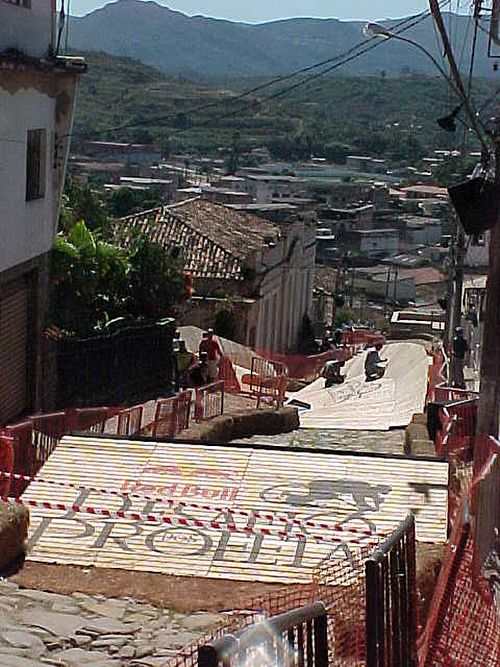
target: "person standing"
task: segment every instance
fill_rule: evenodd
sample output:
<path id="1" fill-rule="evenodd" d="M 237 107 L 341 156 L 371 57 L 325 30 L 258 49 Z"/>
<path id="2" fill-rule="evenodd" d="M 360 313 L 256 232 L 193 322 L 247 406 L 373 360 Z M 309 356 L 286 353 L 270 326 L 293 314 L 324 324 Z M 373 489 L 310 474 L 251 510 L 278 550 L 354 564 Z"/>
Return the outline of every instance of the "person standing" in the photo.
<path id="1" fill-rule="evenodd" d="M 462 327 L 457 327 L 455 331 L 455 335 L 452 341 L 452 355 L 451 364 L 452 386 L 461 389 L 466 389 L 465 377 L 464 375 L 465 357 L 469 350 L 469 346 L 464 334 Z"/>
<path id="2" fill-rule="evenodd" d="M 187 350 L 185 341 L 179 338 L 177 350 L 174 352 L 175 370 L 175 390 L 177 393 L 182 385 L 183 388 L 188 385 L 189 369 L 194 364 L 195 356 L 191 351 Z"/>
<path id="3" fill-rule="evenodd" d="M 202 353 L 206 353 L 208 376 L 208 382 L 211 383 L 216 381 L 218 376 L 218 366 L 219 360 L 224 356 L 218 342 L 214 338 L 212 329 L 207 330 L 209 331 L 204 332 L 200 343 L 199 350 L 200 358 Z"/>
<path id="4" fill-rule="evenodd" d="M 194 387 L 200 387 L 205 385 L 209 382 L 208 377 L 207 356 L 207 352 L 201 352 L 197 363 L 189 369 L 190 381 Z"/>

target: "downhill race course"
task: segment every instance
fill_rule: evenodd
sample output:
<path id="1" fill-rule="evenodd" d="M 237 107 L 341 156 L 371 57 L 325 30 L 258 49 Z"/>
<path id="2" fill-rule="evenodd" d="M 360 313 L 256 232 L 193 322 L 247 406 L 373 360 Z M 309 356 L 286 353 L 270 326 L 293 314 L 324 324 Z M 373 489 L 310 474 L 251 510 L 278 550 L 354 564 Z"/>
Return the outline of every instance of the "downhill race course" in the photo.
<path id="1" fill-rule="evenodd" d="M 396 342 L 385 345 L 381 352 L 381 357 L 389 360 L 383 379 L 370 382 L 365 382 L 364 364 L 366 352 L 359 354 L 346 363 L 343 373 L 346 379 L 344 383 L 325 389 L 325 380 L 320 378 L 291 397 L 291 401 L 295 400 L 312 407 L 300 410 L 300 418 L 301 428 L 315 429 L 386 430 L 395 427 L 403 427 L 409 424 L 414 413 L 423 412 L 427 388 L 428 358 L 424 347 L 414 342 Z"/>

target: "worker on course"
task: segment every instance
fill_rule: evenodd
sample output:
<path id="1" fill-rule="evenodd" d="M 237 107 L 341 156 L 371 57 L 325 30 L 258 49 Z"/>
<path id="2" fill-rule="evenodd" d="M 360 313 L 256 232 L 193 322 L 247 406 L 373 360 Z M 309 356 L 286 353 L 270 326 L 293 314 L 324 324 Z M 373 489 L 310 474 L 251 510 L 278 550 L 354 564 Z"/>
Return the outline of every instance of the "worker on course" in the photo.
<path id="1" fill-rule="evenodd" d="M 182 385 L 183 389 L 189 385 L 189 370 L 195 361 L 195 354 L 186 348 L 186 342 L 182 339 L 178 339 L 177 344 L 177 348 L 174 352 L 175 390 L 177 393 Z"/>
<path id="2" fill-rule="evenodd" d="M 210 329 L 203 333 L 199 348 L 199 354 L 201 358 L 202 353 L 206 353 L 208 376 L 208 382 L 211 383 L 216 381 L 218 377 L 218 366 L 219 360 L 224 356 L 218 343 L 214 338 L 212 329 Z"/>
<path id="3" fill-rule="evenodd" d="M 379 354 L 379 353 L 383 346 L 381 343 L 377 343 L 373 348 L 369 349 L 365 361 L 365 369 L 366 381 L 376 380 L 382 378 L 385 372 L 387 359 L 382 359 Z"/>
<path id="4" fill-rule="evenodd" d="M 452 361 L 451 366 L 452 382 L 452 386 L 461 389 L 466 389 L 465 377 L 464 376 L 465 357 L 469 350 L 469 346 L 467 340 L 461 327 L 457 327 L 455 331 L 455 335 L 452 341 Z"/>

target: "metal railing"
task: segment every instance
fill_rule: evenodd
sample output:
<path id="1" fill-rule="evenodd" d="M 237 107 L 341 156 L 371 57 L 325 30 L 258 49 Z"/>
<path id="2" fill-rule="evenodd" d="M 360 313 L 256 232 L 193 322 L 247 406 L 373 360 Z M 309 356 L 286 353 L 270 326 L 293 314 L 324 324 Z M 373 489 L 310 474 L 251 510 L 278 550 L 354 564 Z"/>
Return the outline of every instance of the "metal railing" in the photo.
<path id="1" fill-rule="evenodd" d="M 173 437 L 179 434 L 183 430 L 189 428 L 190 417 L 192 398 L 192 394 L 190 390 L 185 390 L 168 399 L 161 399 L 156 402 L 156 409 L 153 423 L 145 427 L 143 430 L 150 433 L 153 437 L 162 436 Z"/>
<path id="2" fill-rule="evenodd" d="M 329 662 L 328 653 L 327 611 L 323 602 L 317 602 L 265 620 L 233 634 L 226 635 L 211 643 L 198 647 L 198 667 L 240 667 L 251 664 L 266 664 L 303 667 L 327 667 Z"/>
<path id="3" fill-rule="evenodd" d="M 119 412 L 118 416 L 117 433 L 119 435 L 133 435 L 139 433 L 142 427 L 143 410 L 144 410 L 143 406 L 135 406 Z"/>
<path id="4" fill-rule="evenodd" d="M 435 401 L 458 401 L 478 399 L 481 393 L 466 389 L 461 389 L 449 386 L 445 383 L 440 383 L 435 388 Z"/>
<path id="5" fill-rule="evenodd" d="M 375 667 L 402 666 L 411 667 L 417 664 L 416 627 L 417 629 L 416 605 L 415 518 L 410 514 L 389 537 L 367 560 L 365 565 L 366 583 L 366 667 Z"/>
<path id="6" fill-rule="evenodd" d="M 477 424 L 478 398 L 473 398 L 460 401 L 441 408 L 438 412 L 440 427 L 436 434 L 435 440 L 436 454 L 440 456 L 460 455 L 465 459 L 471 458 L 472 454 Z"/>
<path id="7" fill-rule="evenodd" d="M 195 404 L 194 411 L 194 419 L 198 422 L 210 419 L 223 414 L 224 410 L 224 397 L 225 385 L 224 381 L 219 381 L 208 385 L 196 388 Z"/>
<path id="8" fill-rule="evenodd" d="M 252 362 L 250 378 L 250 393 L 257 398 L 257 408 L 259 408 L 261 401 L 269 401 L 277 407 L 282 407 L 285 398 L 288 376 L 288 367 L 283 363 L 264 359 L 257 357 L 253 357 Z"/>

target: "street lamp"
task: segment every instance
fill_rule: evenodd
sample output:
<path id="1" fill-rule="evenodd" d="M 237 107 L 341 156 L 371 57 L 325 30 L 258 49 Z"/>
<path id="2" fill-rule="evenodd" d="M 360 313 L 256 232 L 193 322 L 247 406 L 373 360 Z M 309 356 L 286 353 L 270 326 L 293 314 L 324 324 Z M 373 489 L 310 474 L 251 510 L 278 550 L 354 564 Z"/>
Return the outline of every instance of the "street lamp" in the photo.
<path id="1" fill-rule="evenodd" d="M 448 74 L 434 56 L 423 46 L 417 42 L 392 31 L 381 24 L 370 22 L 363 27 L 363 33 L 370 38 L 395 39 L 406 43 L 416 48 L 426 55 L 432 62 L 440 74 L 444 78 L 461 101 L 471 126 L 480 142 L 485 153 L 490 152 L 482 134 L 483 127 L 471 105 L 462 85 L 459 86 Z M 459 77 L 458 70 L 457 71 L 457 77 Z"/>
<path id="2" fill-rule="evenodd" d="M 370 22 L 364 25 L 363 31 L 364 35 L 371 38 L 394 39 L 404 42 L 413 46 L 425 54 L 432 62 L 441 75 L 445 78 L 456 94 L 460 96 L 459 92 L 446 72 L 432 54 L 427 49 L 417 42 L 409 38 L 394 32 L 382 25 L 377 23 Z"/>

